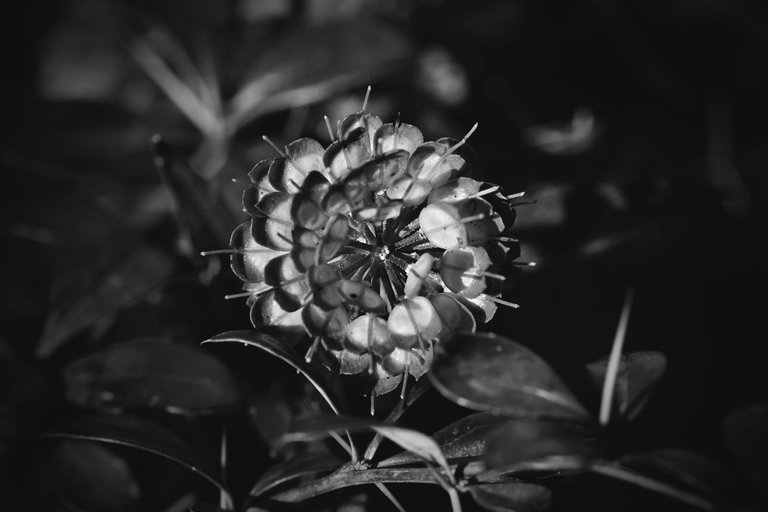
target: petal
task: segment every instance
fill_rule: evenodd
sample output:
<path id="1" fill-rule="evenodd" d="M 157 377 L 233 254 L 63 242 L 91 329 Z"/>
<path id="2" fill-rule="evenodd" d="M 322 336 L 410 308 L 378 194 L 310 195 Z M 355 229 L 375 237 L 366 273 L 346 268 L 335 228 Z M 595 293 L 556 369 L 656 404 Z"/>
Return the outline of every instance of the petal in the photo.
<path id="1" fill-rule="evenodd" d="M 264 280 L 264 269 L 267 264 L 272 259 L 286 253 L 283 251 L 278 251 L 267 248 L 257 243 L 252 235 L 252 221 L 243 223 L 234 230 L 231 236 L 230 243 L 230 247 L 241 252 L 233 253 L 230 258 L 231 267 L 234 273 L 242 280 L 248 282 L 260 282 Z"/>
<path id="2" fill-rule="evenodd" d="M 381 126 L 376 132 L 373 137 L 377 154 L 385 153 L 397 149 L 402 149 L 412 154 L 416 148 L 424 142 L 423 136 L 420 130 L 412 125 L 404 123 L 399 124 L 396 131 L 393 123 L 388 123 Z"/>

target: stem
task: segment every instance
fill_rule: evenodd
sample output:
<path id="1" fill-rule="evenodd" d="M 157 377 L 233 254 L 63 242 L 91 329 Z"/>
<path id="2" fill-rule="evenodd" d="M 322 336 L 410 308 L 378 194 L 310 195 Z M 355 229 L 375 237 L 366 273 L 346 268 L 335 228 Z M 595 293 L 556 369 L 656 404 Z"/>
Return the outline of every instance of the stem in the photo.
<path id="1" fill-rule="evenodd" d="M 400 401 L 385 419 L 384 422 L 388 424 L 396 422 L 404 413 L 406 409 L 427 391 L 431 387 L 429 381 L 425 379 L 421 381 L 411 388 L 411 390 L 406 399 Z M 381 434 L 377 433 L 368 446 L 363 456 L 363 460 L 372 460 L 384 438 Z"/>
<path id="2" fill-rule="evenodd" d="M 404 508 L 397 499 L 387 487 L 383 483 L 377 482 L 375 485 L 381 492 L 395 507 L 399 512 L 406 512 Z"/>
<path id="3" fill-rule="evenodd" d="M 462 512 L 462 509 L 459 496 L 457 491 L 454 487 L 447 490 L 450 498 L 452 512 Z"/>
<path id="4" fill-rule="evenodd" d="M 628 320 L 632 305 L 634 292 L 631 286 L 627 291 L 624 304 L 615 336 L 606 371 L 600 407 L 599 420 L 600 424 L 604 426 L 608 424 L 611 414 L 611 410 L 617 375 L 620 367 L 621 358 L 627 327 Z"/>
<path id="5" fill-rule="evenodd" d="M 716 509 L 715 505 L 710 501 L 698 495 L 681 490 L 673 486 L 645 476 L 611 465 L 596 465 L 591 468 L 593 472 L 638 486 L 657 493 L 662 494 L 675 499 L 681 502 L 709 511 Z"/>
<path id="6" fill-rule="evenodd" d="M 346 465 L 340 470 L 323 478 L 310 482 L 302 486 L 285 491 L 274 496 L 273 500 L 291 503 L 296 503 L 329 492 L 346 487 L 369 484 L 400 483 L 417 483 L 439 485 L 435 480 L 432 472 L 425 468 L 369 469 L 354 470 L 350 465 Z"/>

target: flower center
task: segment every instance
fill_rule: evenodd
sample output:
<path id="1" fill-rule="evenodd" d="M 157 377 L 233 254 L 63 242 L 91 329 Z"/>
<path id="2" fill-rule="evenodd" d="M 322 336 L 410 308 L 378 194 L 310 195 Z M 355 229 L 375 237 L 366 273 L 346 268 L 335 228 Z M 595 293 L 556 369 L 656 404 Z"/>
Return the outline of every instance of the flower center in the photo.
<path id="1" fill-rule="evenodd" d="M 390 250 L 388 246 L 384 245 L 382 246 L 376 247 L 374 254 L 379 260 L 383 262 L 386 261 L 390 253 Z"/>

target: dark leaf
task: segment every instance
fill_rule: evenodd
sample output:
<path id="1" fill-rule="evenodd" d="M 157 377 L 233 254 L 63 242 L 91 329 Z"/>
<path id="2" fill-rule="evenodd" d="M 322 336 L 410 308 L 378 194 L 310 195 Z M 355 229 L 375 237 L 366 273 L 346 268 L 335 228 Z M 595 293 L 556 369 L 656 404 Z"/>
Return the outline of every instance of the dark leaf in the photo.
<path id="1" fill-rule="evenodd" d="M 632 454 L 622 457 L 618 462 L 622 467 L 631 471 L 673 484 L 677 487 L 694 491 L 699 494 L 712 497 L 723 495 L 728 485 L 729 476 L 723 467 L 710 459 L 697 453 L 674 449 L 661 449 L 640 453 Z"/>
<path id="2" fill-rule="evenodd" d="M 523 470 L 552 471 L 575 469 L 586 467 L 591 460 L 599 456 L 600 452 L 594 432 L 581 425 L 538 419 L 515 419 L 507 422 L 488 434 L 486 441 L 485 459 L 487 468 L 502 473 Z"/>
<path id="3" fill-rule="evenodd" d="M 152 140 L 156 166 L 175 202 L 177 220 L 189 236 L 193 247 L 197 252 L 228 247 L 230 234 L 238 223 L 212 182 L 207 182 L 192 168 L 184 157 L 175 151 L 159 136 L 155 135 Z"/>
<path id="4" fill-rule="evenodd" d="M 295 422 L 290 433 L 283 437 L 287 441 L 302 441 L 314 439 L 321 435 L 325 435 L 331 432 L 348 431 L 373 430 L 400 446 L 400 447 L 448 470 L 448 464 L 439 446 L 430 436 L 414 430 L 386 424 L 376 420 L 357 417 L 339 416 L 321 416 L 308 418 Z"/>
<path id="5" fill-rule="evenodd" d="M 344 462 L 327 452 L 307 452 L 309 453 L 300 454 L 270 467 L 268 471 L 263 475 L 250 491 L 251 496 L 258 496 L 283 483 L 301 477 L 315 474 L 336 469 Z"/>
<path id="6" fill-rule="evenodd" d="M 118 313 L 135 301 L 140 299 L 159 286 L 172 270 L 172 262 L 165 254 L 147 247 L 133 247 L 130 252 L 119 254 L 118 259 L 105 262 L 96 269 L 89 268 L 80 273 L 65 274 L 64 281 L 55 286 L 62 292 L 53 294 L 51 309 L 37 351 L 39 357 L 49 357 L 61 344 L 74 335 L 109 321 Z M 74 284 L 77 293 L 71 294 L 70 284 Z M 70 283 L 77 279 L 78 283 Z"/>
<path id="7" fill-rule="evenodd" d="M 462 406 L 481 411 L 496 411 L 518 417 L 545 417 L 579 419 L 584 420 L 590 417 L 548 365 L 538 356 L 525 347 L 509 339 L 491 334 L 459 333 L 437 345 L 435 362 L 429 376 L 436 388 L 446 397 Z"/>
<path id="8" fill-rule="evenodd" d="M 187 512 L 226 512 L 225 510 L 215 505 L 206 503 L 200 503 L 202 504 L 197 504 L 189 508 Z"/>
<path id="9" fill-rule="evenodd" d="M 485 451 L 486 435 L 501 424 L 511 419 L 507 416 L 503 416 L 494 413 L 482 412 L 469 415 L 435 432 L 432 437 L 439 445 L 447 460 L 453 463 L 482 457 Z M 419 462 L 413 455 L 406 453 L 401 453 L 380 462 L 376 467 L 388 467 Z"/>
<path id="10" fill-rule="evenodd" d="M 43 438 L 84 440 L 129 447 L 154 454 L 179 464 L 202 477 L 217 487 L 229 497 L 228 490 L 213 476 L 219 472 L 198 454 L 189 444 L 170 431 L 155 423 L 140 418 L 124 415 L 100 415 L 82 417 L 63 424 L 43 435 Z"/>
<path id="11" fill-rule="evenodd" d="M 469 487 L 469 491 L 477 503 L 488 510 L 495 511 L 536 512 L 543 512 L 549 509 L 551 503 L 552 493 L 548 488 L 535 484 L 519 482 L 509 482 L 507 483 L 478 485 Z"/>
<path id="12" fill-rule="evenodd" d="M 645 351 L 625 354 L 622 359 L 617 376 L 614 397 L 621 415 L 628 420 L 633 419 L 644 407 L 658 384 L 666 369 L 666 357 L 660 352 Z M 607 358 L 588 364 L 587 368 L 598 388 L 602 388 L 607 366 Z"/>
<path id="13" fill-rule="evenodd" d="M 334 413 L 339 414 L 339 410 L 325 385 L 321 376 L 310 366 L 306 363 L 303 357 L 289 346 L 274 337 L 251 330 L 243 330 L 239 331 L 231 331 L 219 334 L 202 343 L 240 343 L 244 346 L 252 346 L 263 350 L 289 364 L 304 376 L 317 390 L 325 400 Z"/>
<path id="14" fill-rule="evenodd" d="M 138 341 L 113 346 L 75 361 L 68 365 L 64 370 L 65 393 L 68 399 L 82 406 L 118 410 L 137 407 L 159 408 L 172 413 L 189 414 L 210 414 L 230 411 L 237 407 L 240 400 L 240 390 L 227 367 L 216 358 L 200 349 L 163 341 Z"/>
<path id="15" fill-rule="evenodd" d="M 141 511 L 141 490 L 130 467 L 125 460 L 113 453 L 103 445 L 78 440 L 62 439 L 52 445 L 50 450 L 44 453 L 41 468 L 47 483 L 58 497 L 65 503 L 79 511 L 87 512 L 112 511 L 118 512 Z"/>
<path id="16" fill-rule="evenodd" d="M 301 106 L 324 100 L 356 83 L 363 85 L 394 69 L 395 65 L 404 62 L 409 56 L 409 45 L 403 37 L 389 26 L 359 17 L 354 23 L 345 22 L 310 28 L 305 25 L 298 30 L 285 32 L 285 36 L 273 41 L 268 52 L 262 52 L 261 58 L 254 60 L 252 48 L 243 53 L 244 62 L 240 69 L 255 62 L 239 91 L 229 104 L 230 116 L 228 121 L 234 130 L 261 115 L 283 109 Z"/>
<path id="17" fill-rule="evenodd" d="M 762 488 L 764 492 L 768 493 L 768 406 L 761 404 L 755 404 L 735 411 L 727 416 L 723 424 L 723 429 L 726 442 L 730 450 L 752 477 Z"/>

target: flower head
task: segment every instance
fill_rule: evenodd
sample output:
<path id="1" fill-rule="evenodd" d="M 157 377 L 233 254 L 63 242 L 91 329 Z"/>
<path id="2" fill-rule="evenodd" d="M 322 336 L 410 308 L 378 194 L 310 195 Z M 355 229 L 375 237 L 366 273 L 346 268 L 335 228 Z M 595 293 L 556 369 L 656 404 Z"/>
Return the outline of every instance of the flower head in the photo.
<path id="1" fill-rule="evenodd" d="M 243 204 L 251 219 L 234 230 L 231 240 L 233 270 L 244 283 L 254 328 L 275 330 L 286 336 L 308 334 L 313 340 L 306 358 L 320 351 L 344 374 L 367 374 L 372 378 L 373 396 L 393 391 L 409 374 L 418 380 L 431 366 L 434 344 L 453 331 L 472 331 L 492 318 L 499 303 L 514 306 L 500 298 L 507 268 L 519 254 L 517 242 L 508 235 L 516 215 L 511 201 L 498 186 L 468 178 L 468 165 L 460 150 L 477 125 L 460 141 L 445 138 L 426 143 L 418 127 L 399 122 L 386 123 L 363 110 L 340 121 L 335 139 L 326 149 L 314 139 L 300 138 L 279 151 L 279 157 L 259 162 L 249 174 L 251 185 L 244 193 Z"/>

